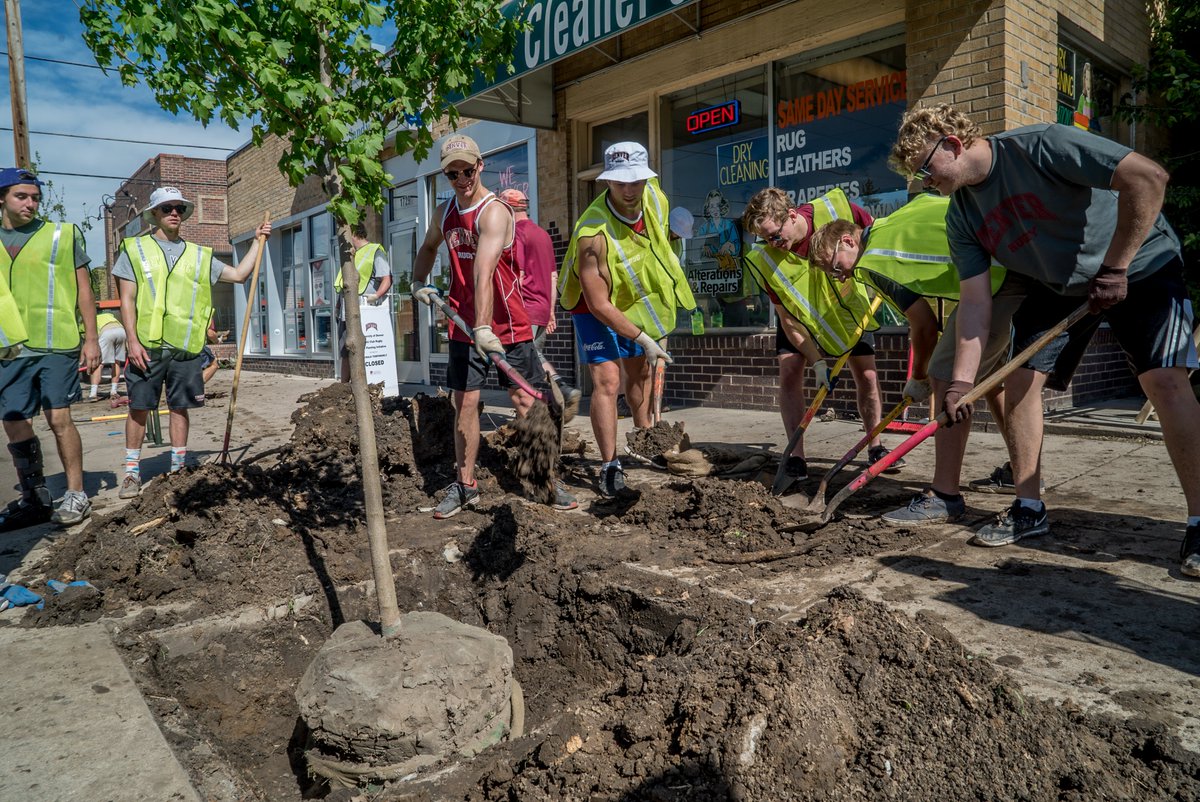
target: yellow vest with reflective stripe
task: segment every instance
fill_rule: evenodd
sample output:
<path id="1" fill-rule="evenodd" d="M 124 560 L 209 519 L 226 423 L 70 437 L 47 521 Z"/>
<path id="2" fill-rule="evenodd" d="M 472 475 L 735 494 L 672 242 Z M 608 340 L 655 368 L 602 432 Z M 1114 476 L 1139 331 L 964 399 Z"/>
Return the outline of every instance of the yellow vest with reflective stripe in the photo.
<path id="1" fill-rule="evenodd" d="M 611 289 L 610 300 L 629 320 L 656 339 L 666 336 L 675 326 L 676 308 L 693 309 L 696 304 L 685 274 L 668 240 L 668 203 L 656 179 L 650 179 L 643 194 L 642 207 L 646 228 L 645 234 L 637 234 L 611 212 L 606 201 L 607 189 L 590 205 L 576 224 L 562 269 L 560 304 L 569 311 L 578 305 L 582 292 L 578 271 L 578 241 L 604 233 L 607 243 L 607 264 Z"/>
<path id="2" fill-rule="evenodd" d="M 838 356 L 850 350 L 861 337 L 859 326 L 863 319 L 871 321 L 863 331 L 874 331 L 880 327 L 870 312 L 870 297 L 862 284 L 853 280 L 840 283 L 792 252 L 761 243 L 755 245 L 746 256 L 746 265 L 761 286 L 769 288 L 788 312 L 794 316 L 813 336 L 822 350 L 829 355 Z M 813 231 L 837 219 L 853 219 L 853 210 L 843 190 L 835 189 L 813 200 Z"/>
<path id="3" fill-rule="evenodd" d="M 382 246 L 375 243 L 369 243 L 356 251 L 354 255 L 355 268 L 358 275 L 358 294 L 363 296 L 374 271 L 373 265 L 376 253 L 383 252 Z M 344 286 L 342 270 L 338 269 L 334 284 L 335 291 L 340 294 Z"/>
<path id="4" fill-rule="evenodd" d="M 877 219 L 867 232 L 862 253 L 854 271 L 857 277 L 875 286 L 872 277 L 878 275 L 898 284 L 921 296 L 960 300 L 960 290 L 958 272 L 951 259 L 945 229 L 945 215 L 949 205 L 949 197 L 923 193 L 885 218 Z M 1005 268 L 993 264 L 990 270 L 991 288 L 993 294 L 998 290 L 1005 277 Z"/>
<path id="5" fill-rule="evenodd" d="M 6 348 L 24 343 L 29 339 L 19 308 L 9 289 L 6 276 L 8 271 L 0 271 L 0 348 Z"/>
<path id="6" fill-rule="evenodd" d="M 76 314 L 78 286 L 76 277 L 74 225 L 46 223 L 42 225 L 23 246 L 14 262 L 5 248 L 0 248 L 0 268 L 19 314 L 29 348 L 45 351 L 71 352 L 79 348 L 81 340 Z M 19 333 L 15 324 L 12 328 L 14 335 Z M 11 327 L 6 321 L 4 327 L 6 331 Z"/>
<path id="7" fill-rule="evenodd" d="M 148 348 L 168 347 L 193 355 L 201 353 L 206 341 L 207 322 L 212 312 L 210 271 L 213 250 L 187 241 L 183 252 L 173 267 L 168 266 L 165 254 L 155 238 L 149 235 L 124 239 L 122 246 L 129 259 L 135 275 L 138 289 L 136 305 L 138 340 Z"/>

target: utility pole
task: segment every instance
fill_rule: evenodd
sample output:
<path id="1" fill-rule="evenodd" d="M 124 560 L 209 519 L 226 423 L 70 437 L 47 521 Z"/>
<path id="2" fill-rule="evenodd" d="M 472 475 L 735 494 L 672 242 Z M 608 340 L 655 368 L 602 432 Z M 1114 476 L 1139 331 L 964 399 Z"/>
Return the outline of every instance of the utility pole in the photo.
<path id="1" fill-rule="evenodd" d="M 7 27 L 8 60 L 15 160 L 18 167 L 28 168 L 32 166 L 29 141 L 23 56 L 23 44 L 20 14 L 20 0 L 5 0 Z"/>

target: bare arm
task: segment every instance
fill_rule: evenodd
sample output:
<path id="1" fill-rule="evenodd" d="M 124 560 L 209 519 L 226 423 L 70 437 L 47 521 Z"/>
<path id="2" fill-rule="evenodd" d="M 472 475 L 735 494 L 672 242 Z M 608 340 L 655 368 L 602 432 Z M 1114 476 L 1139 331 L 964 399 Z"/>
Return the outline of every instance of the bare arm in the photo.
<path id="1" fill-rule="evenodd" d="M 475 287 L 474 302 L 475 320 L 478 325 L 490 325 L 493 319 L 494 300 L 493 287 L 493 276 L 504 246 L 512 239 L 513 220 L 511 214 L 503 204 L 491 203 L 484 210 L 478 221 L 479 235 L 474 264 L 474 283 Z"/>
<path id="2" fill-rule="evenodd" d="M 960 298 L 956 319 L 957 332 L 946 332 L 945 336 L 957 337 L 954 367 L 952 377 L 953 381 L 975 382 L 982 355 L 987 343 L 992 307 L 991 282 L 990 272 L 985 272 L 960 282 Z"/>
<path id="3" fill-rule="evenodd" d="M 804 325 L 781 305 L 777 304 L 775 308 L 779 318 L 779 324 L 784 330 L 789 340 L 797 349 L 809 365 L 814 364 L 822 359 L 822 355 L 816 346 L 810 333 Z"/>
<path id="4" fill-rule="evenodd" d="M 393 281 L 392 275 L 389 273 L 381 277 L 379 285 L 374 296 L 376 300 L 384 298 L 391 288 Z"/>
<path id="5" fill-rule="evenodd" d="M 912 378 L 920 380 L 928 377 L 928 364 L 938 339 L 937 319 L 929 303 L 924 298 L 920 298 L 904 312 L 910 327 L 910 339 L 913 349 Z M 947 336 L 955 336 L 952 332 Z"/>
<path id="6" fill-rule="evenodd" d="M 220 281 L 230 283 L 243 283 L 251 276 L 260 248 L 260 240 L 264 242 L 271 232 L 271 222 L 264 222 L 256 230 L 256 234 L 245 254 L 236 267 L 225 267 L 220 276 Z"/>
<path id="7" fill-rule="evenodd" d="M 119 278 L 117 282 L 123 322 L 127 337 L 126 348 L 129 362 L 143 370 L 147 369 L 149 357 L 147 352 L 138 339 L 137 330 L 137 315 L 136 300 L 138 291 L 136 281 Z"/>
<path id="8" fill-rule="evenodd" d="M 86 366 L 89 371 L 93 370 L 99 365 L 100 355 L 96 317 L 96 304 L 90 278 L 90 270 L 85 266 L 76 269 L 77 292 L 77 305 L 84 327 L 83 345 L 80 356 L 80 366 Z"/>
<path id="9" fill-rule="evenodd" d="M 437 207 L 426 233 L 425 237 L 416 254 L 413 271 L 413 284 L 423 284 L 427 283 L 437 256 L 437 252 L 444 240 L 443 234 L 440 228 L 440 223 L 444 210 L 444 204 Z"/>
<path id="10" fill-rule="evenodd" d="M 1111 188 L 1119 192 L 1116 228 L 1104 259 L 1104 264 L 1121 269 L 1127 269 L 1152 227 L 1161 209 L 1169 176 L 1165 169 L 1153 161 L 1135 152 L 1131 152 L 1124 157 L 1118 165 L 1113 175 Z"/>
<path id="11" fill-rule="evenodd" d="M 582 239 L 578 243 L 578 269 L 583 296 L 591 313 L 599 320 L 619 335 L 629 339 L 635 339 L 643 332 L 611 303 L 610 295 L 611 291 L 607 266 L 607 239 L 602 233 L 591 237 Z"/>

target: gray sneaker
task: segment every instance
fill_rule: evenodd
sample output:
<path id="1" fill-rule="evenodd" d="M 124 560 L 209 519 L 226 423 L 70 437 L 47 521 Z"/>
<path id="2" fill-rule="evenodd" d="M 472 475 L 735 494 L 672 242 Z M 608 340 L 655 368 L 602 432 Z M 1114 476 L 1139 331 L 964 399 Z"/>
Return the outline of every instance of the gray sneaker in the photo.
<path id="1" fill-rule="evenodd" d="M 900 526 L 921 526 L 956 522 L 965 515 L 965 502 L 960 495 L 948 503 L 930 490 L 926 491 L 913 497 L 906 507 L 883 514 L 880 519 L 889 525 Z"/>
<path id="2" fill-rule="evenodd" d="M 432 516 L 436 519 L 446 519 L 454 516 L 466 508 L 474 508 L 480 500 L 480 494 L 477 487 L 471 488 L 459 482 L 454 482 L 445 489 L 445 494 L 441 502 L 435 508 Z"/>
<path id="3" fill-rule="evenodd" d="M 130 473 L 126 473 L 123 479 L 118 495 L 119 498 L 124 499 L 136 498 L 140 494 L 141 488 L 141 483 L 140 476 Z"/>
<path id="4" fill-rule="evenodd" d="M 555 511 L 567 511 L 575 509 L 579 506 L 577 501 L 574 496 L 567 491 L 561 481 L 555 480 L 555 496 L 551 506 Z"/>
<path id="5" fill-rule="evenodd" d="M 1200 526 L 1191 526 L 1187 528 L 1180 552 L 1181 566 L 1181 573 L 1187 576 L 1200 578 Z"/>
<path id="6" fill-rule="evenodd" d="M 599 495 L 603 498 L 615 498 L 626 489 L 625 476 L 623 469 L 619 464 L 614 464 L 603 470 L 599 478 L 597 490 Z"/>
<path id="7" fill-rule="evenodd" d="M 1045 508 L 1039 513 L 1031 511 L 1014 501 L 1011 507 L 1003 513 L 999 515 L 995 523 L 986 525 L 976 532 L 969 542 L 973 545 L 989 547 L 998 547 L 1012 544 L 1024 538 L 1043 535 L 1049 532 L 1048 516 Z"/>
<path id="8" fill-rule="evenodd" d="M 91 511 L 91 504 L 85 492 L 68 490 L 51 516 L 52 522 L 66 526 L 78 524 L 89 516 Z"/>

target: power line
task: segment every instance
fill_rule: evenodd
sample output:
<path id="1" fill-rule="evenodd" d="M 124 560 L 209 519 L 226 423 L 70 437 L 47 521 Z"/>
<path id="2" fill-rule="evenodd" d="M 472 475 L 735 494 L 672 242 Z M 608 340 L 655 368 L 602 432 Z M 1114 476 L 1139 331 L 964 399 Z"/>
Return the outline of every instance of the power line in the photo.
<path id="1" fill-rule="evenodd" d="M 42 57 L 32 56 L 25 54 L 23 58 L 30 61 L 39 61 L 43 62 L 101 70 L 105 69 L 97 65 Z M 5 51 L 0 51 L 0 55 L 6 56 L 9 54 Z"/>
<path id="2" fill-rule="evenodd" d="M 27 133 L 39 135 L 69 138 L 95 140 L 136 144 L 154 145 L 168 147 L 203 149 L 231 152 L 236 148 L 150 141 L 84 135 L 65 133 L 32 130 Z M 12 127 L 0 127 L 0 131 L 12 131 Z"/>
<path id="3" fill-rule="evenodd" d="M 53 175 L 57 176 L 115 180 L 127 183 L 138 183 L 172 185 L 219 186 L 226 186 L 222 183 L 209 181 L 174 180 L 168 181 L 107 175 L 85 174 L 44 170 L 39 170 L 36 175 Z"/>

